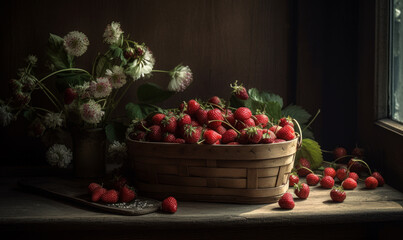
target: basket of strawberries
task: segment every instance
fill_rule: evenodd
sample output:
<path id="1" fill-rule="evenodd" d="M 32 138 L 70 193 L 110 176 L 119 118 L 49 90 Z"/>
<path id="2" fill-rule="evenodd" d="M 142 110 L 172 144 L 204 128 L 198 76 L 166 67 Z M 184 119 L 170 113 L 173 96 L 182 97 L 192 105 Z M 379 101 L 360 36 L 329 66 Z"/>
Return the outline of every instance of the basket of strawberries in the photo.
<path id="1" fill-rule="evenodd" d="M 287 191 L 289 175 L 293 168 L 296 153 L 302 142 L 302 136 L 300 127 L 296 119 L 282 118 L 274 124 L 266 113 L 253 114 L 251 109 L 246 106 L 237 107 L 231 107 L 216 96 L 205 102 L 192 99 L 183 103 L 176 109 L 151 113 L 147 118 L 135 121 L 131 125 L 127 140 L 128 151 L 131 167 L 133 171 L 137 189 L 145 195 L 160 199 L 173 195 L 178 199 L 217 202 L 247 203 L 254 204 L 275 202 Z M 234 84 L 234 95 L 243 100 L 248 99 L 248 94 L 243 87 Z M 294 131 L 295 126 L 299 131 Z"/>

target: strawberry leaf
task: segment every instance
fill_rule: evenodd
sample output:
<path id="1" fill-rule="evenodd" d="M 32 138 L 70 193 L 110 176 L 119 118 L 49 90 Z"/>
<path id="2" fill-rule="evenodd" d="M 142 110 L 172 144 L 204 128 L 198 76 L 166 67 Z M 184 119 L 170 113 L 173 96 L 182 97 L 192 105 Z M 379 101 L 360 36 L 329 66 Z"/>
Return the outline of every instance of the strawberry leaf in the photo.
<path id="1" fill-rule="evenodd" d="M 322 152 L 319 144 L 315 141 L 314 140 L 305 138 L 306 139 L 303 139 L 301 148 L 297 151 L 296 159 L 298 159 L 302 157 L 307 159 L 309 161 L 311 165 L 311 169 L 314 170 L 318 168 L 322 165 L 323 159 Z"/>
<path id="2" fill-rule="evenodd" d="M 304 109 L 300 106 L 290 104 L 292 105 L 289 105 L 282 110 L 282 115 L 286 117 L 290 116 L 291 118 L 296 119 L 301 126 L 302 128 L 302 125 L 306 125 L 311 117 L 311 114 L 310 114 Z"/>

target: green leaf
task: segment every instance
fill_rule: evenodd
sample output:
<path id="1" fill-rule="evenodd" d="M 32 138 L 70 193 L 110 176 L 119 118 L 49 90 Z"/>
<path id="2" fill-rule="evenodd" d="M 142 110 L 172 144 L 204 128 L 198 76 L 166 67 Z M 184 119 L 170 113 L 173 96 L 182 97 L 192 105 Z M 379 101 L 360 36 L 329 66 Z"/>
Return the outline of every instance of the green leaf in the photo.
<path id="1" fill-rule="evenodd" d="M 126 127 L 121 123 L 115 122 L 111 122 L 113 123 L 108 123 L 105 128 L 106 138 L 107 136 L 108 141 L 112 143 L 112 142 L 117 141 L 121 142 L 125 140 L 125 135 Z"/>
<path id="2" fill-rule="evenodd" d="M 311 139 L 304 138 L 302 142 L 302 146 L 301 147 L 297 152 L 296 159 L 298 159 L 302 157 L 307 159 L 309 161 L 311 165 L 311 169 L 315 170 L 315 169 L 319 168 L 322 164 L 323 160 L 322 152 L 319 144 L 315 141 Z"/>
<path id="3" fill-rule="evenodd" d="M 262 92 L 255 88 L 250 88 L 248 91 L 249 96 L 252 101 L 261 102 L 259 103 L 270 102 L 277 102 L 280 106 L 281 109 L 283 105 L 283 99 L 278 95 L 271 93 L 262 91 Z"/>
<path id="4" fill-rule="evenodd" d="M 174 95 L 174 92 L 162 89 L 161 87 L 153 83 L 146 83 L 139 86 L 137 92 L 138 100 L 143 103 L 155 104 L 163 101 Z"/>
<path id="5" fill-rule="evenodd" d="M 300 106 L 296 105 L 288 105 L 287 107 L 282 110 L 282 115 L 286 117 L 290 116 L 292 118 L 296 119 L 302 127 L 302 125 L 306 125 L 311 117 L 311 114 L 310 114 L 304 109 Z"/>
<path id="6" fill-rule="evenodd" d="M 49 58 L 51 62 L 54 66 L 56 70 L 58 70 L 68 68 L 72 66 L 72 58 L 68 56 L 64 48 L 64 42 L 63 38 L 53 34 L 50 34 L 48 41 L 48 44 L 46 50 L 46 54 Z"/>
<path id="7" fill-rule="evenodd" d="M 96 77 L 100 77 L 104 75 L 107 69 L 110 68 L 110 61 L 108 61 L 108 58 L 104 55 L 100 56 L 99 56 L 96 63 L 95 72 Z"/>
<path id="8" fill-rule="evenodd" d="M 55 84 L 59 92 L 64 92 L 65 89 L 69 87 L 77 85 L 81 85 L 85 82 L 90 80 L 90 76 L 87 74 L 83 72 L 63 72 L 56 75 Z"/>
<path id="9" fill-rule="evenodd" d="M 131 120 L 140 119 L 144 119 L 152 113 L 157 112 L 162 112 L 164 111 L 160 108 L 159 107 L 148 104 L 141 104 L 129 103 L 125 106 L 127 118 L 128 117 Z"/>

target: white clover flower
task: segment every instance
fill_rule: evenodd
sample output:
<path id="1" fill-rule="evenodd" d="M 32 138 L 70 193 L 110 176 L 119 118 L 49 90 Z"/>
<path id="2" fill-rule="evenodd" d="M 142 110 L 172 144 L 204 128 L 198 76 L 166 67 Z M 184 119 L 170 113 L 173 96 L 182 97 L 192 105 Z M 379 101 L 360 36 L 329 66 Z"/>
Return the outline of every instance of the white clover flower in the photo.
<path id="1" fill-rule="evenodd" d="M 44 116 L 43 121 L 44 125 L 51 129 L 55 129 L 62 126 L 64 120 L 64 116 L 62 112 L 58 113 L 48 113 Z"/>
<path id="2" fill-rule="evenodd" d="M 124 33 L 121 28 L 119 22 L 112 22 L 112 23 L 107 25 L 103 35 L 104 39 L 104 43 L 105 42 L 109 44 L 117 44 L 122 34 Z"/>
<path id="3" fill-rule="evenodd" d="M 116 89 L 121 87 L 125 85 L 126 83 L 126 76 L 122 67 L 116 65 L 112 67 L 112 70 L 108 69 L 106 70 L 106 74 L 104 74 L 108 77 L 110 84 L 113 86 L 111 87 Z"/>
<path id="4" fill-rule="evenodd" d="M 95 124 L 99 123 L 102 119 L 105 113 L 102 109 L 101 105 L 97 103 L 93 100 L 91 99 L 86 103 L 82 104 L 79 109 L 80 110 L 80 114 L 83 120 L 88 123 Z"/>
<path id="5" fill-rule="evenodd" d="M 101 98 L 109 96 L 112 90 L 112 88 L 111 83 L 110 83 L 108 78 L 104 77 L 99 77 L 101 78 L 97 78 L 96 81 L 92 81 L 89 86 L 90 91 L 92 95 L 95 98 Z"/>
<path id="6" fill-rule="evenodd" d="M 168 85 L 168 89 L 169 91 L 182 92 L 191 84 L 193 80 L 193 76 L 191 70 L 188 66 L 178 65 L 175 69 L 170 72 L 171 78 L 171 80 Z"/>
<path id="7" fill-rule="evenodd" d="M 112 160 L 115 162 L 120 162 L 124 161 L 127 157 L 127 147 L 125 143 L 121 143 L 118 141 L 114 141 L 113 143 L 109 145 L 108 152 L 108 159 Z"/>
<path id="8" fill-rule="evenodd" d="M 29 64 L 34 65 L 36 64 L 38 60 L 36 56 L 32 55 L 29 55 L 26 60 Z"/>
<path id="9" fill-rule="evenodd" d="M 147 48 L 146 48 L 143 56 L 139 56 L 141 57 L 135 59 L 126 70 L 126 74 L 132 77 L 134 81 L 146 76 L 146 75 L 150 74 L 153 69 L 155 62 L 155 60 L 153 56 L 151 51 Z"/>
<path id="10" fill-rule="evenodd" d="M 73 87 L 72 87 L 77 94 L 80 99 L 85 99 L 90 97 L 90 84 L 89 82 L 85 82 L 81 85 L 77 85 Z"/>
<path id="11" fill-rule="evenodd" d="M 4 127 L 8 126 L 11 122 L 13 119 L 14 121 L 14 116 L 11 112 L 11 110 L 9 106 L 8 105 L 0 104 L 0 124 Z"/>
<path id="12" fill-rule="evenodd" d="M 70 55 L 78 57 L 79 56 L 83 55 L 86 51 L 89 44 L 89 41 L 87 37 L 84 33 L 76 31 L 73 31 L 64 36 L 64 45 L 66 52 Z"/>
<path id="13" fill-rule="evenodd" d="M 53 144 L 48 150 L 46 154 L 46 158 L 48 163 L 52 166 L 56 166 L 60 168 L 67 168 L 70 163 L 71 163 L 73 155 L 70 149 L 68 149 L 65 145 L 59 144 Z"/>

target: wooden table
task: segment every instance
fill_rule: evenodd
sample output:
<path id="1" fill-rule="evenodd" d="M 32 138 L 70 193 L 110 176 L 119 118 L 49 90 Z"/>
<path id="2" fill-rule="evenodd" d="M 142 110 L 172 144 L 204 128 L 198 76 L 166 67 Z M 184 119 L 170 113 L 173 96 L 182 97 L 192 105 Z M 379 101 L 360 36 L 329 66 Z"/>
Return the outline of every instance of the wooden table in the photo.
<path id="1" fill-rule="evenodd" d="M 212 237 L 220 239 L 288 239 L 302 235 L 311 239 L 342 239 L 391 239 L 393 234 L 400 234 L 400 230 L 403 225 L 403 194 L 388 186 L 380 187 L 374 190 L 367 190 L 363 188 L 363 183 L 359 183 L 358 188 L 347 192 L 347 197 L 344 203 L 332 203 L 329 194 L 330 190 L 312 186 L 308 200 L 301 200 L 295 199 L 295 208 L 291 210 L 280 209 L 277 203 L 260 205 L 249 205 L 195 202 L 179 202 L 178 211 L 174 214 L 167 214 L 158 212 L 140 216 L 122 216 L 102 212 L 61 199 L 23 190 L 17 186 L 18 178 L 14 177 L 0 177 L 0 224 L 1 236 L 11 236 L 15 239 L 118 239 L 211 239 Z M 338 236 L 340 230 L 347 238 Z"/>

